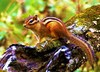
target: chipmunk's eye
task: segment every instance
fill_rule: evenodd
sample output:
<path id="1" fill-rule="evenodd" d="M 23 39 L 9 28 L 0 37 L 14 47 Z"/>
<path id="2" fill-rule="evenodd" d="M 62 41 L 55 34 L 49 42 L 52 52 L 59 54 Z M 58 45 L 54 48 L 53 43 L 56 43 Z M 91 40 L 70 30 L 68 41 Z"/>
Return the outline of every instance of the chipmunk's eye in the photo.
<path id="1" fill-rule="evenodd" d="M 33 18 L 32 20 L 31 18 L 29 21 L 29 24 L 33 24 L 34 22 Z"/>

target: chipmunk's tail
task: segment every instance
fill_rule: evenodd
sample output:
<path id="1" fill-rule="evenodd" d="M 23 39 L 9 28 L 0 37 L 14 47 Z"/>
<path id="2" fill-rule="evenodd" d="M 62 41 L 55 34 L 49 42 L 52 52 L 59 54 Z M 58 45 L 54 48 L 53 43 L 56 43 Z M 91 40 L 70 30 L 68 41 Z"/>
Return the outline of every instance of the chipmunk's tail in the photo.
<path id="1" fill-rule="evenodd" d="M 78 46 L 86 53 L 87 59 L 92 67 L 93 67 L 95 62 L 96 62 L 95 55 L 94 51 L 92 49 L 90 45 L 89 47 L 89 44 L 87 42 L 80 39 L 73 35 L 69 36 L 71 37 L 68 37 L 70 41 L 74 44 Z"/>

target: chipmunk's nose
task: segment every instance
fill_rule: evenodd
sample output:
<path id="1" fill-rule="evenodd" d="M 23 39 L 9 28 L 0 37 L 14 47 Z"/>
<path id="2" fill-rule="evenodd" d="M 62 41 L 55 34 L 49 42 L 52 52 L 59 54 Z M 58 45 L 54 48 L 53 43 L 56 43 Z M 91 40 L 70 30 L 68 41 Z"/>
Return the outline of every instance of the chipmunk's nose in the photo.
<path id="1" fill-rule="evenodd" d="M 26 25 L 27 24 L 23 24 L 24 27 L 27 28 Z"/>

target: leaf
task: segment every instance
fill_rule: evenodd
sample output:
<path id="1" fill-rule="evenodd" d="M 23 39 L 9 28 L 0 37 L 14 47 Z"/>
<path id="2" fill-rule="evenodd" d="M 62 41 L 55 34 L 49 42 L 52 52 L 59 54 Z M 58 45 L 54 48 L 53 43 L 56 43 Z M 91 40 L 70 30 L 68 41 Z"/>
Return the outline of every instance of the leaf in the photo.
<path id="1" fill-rule="evenodd" d="M 0 34 L 0 39 L 1 41 L 4 37 L 5 39 L 6 33 L 5 31 L 1 31 Z"/>

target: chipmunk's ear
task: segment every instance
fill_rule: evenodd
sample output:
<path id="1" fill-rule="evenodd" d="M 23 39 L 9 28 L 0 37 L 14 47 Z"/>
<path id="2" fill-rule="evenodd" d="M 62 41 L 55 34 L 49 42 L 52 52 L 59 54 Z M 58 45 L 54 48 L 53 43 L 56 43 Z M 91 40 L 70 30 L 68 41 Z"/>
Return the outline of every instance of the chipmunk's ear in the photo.
<path id="1" fill-rule="evenodd" d="M 39 21 L 40 20 L 38 16 L 39 15 L 34 15 L 33 19 Z"/>
<path id="2" fill-rule="evenodd" d="M 35 16 L 34 14 L 34 18 L 36 21 L 38 16 L 36 14 Z"/>

